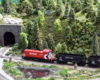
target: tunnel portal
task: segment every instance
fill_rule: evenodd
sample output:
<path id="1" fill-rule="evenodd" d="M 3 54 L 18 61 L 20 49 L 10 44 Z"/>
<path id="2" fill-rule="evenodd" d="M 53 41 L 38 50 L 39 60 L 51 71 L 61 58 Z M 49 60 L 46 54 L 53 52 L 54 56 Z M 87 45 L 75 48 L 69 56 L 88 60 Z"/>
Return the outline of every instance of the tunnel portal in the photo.
<path id="1" fill-rule="evenodd" d="M 4 46 L 15 44 L 15 36 L 10 32 L 6 32 L 4 35 Z"/>

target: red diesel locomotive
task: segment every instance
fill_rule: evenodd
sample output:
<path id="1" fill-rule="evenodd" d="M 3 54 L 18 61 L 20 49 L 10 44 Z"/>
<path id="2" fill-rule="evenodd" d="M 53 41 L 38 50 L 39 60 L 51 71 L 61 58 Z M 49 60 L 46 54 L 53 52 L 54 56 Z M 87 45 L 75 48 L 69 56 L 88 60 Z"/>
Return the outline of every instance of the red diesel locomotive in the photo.
<path id="1" fill-rule="evenodd" d="M 36 50 L 32 49 L 34 50 L 30 49 L 25 49 L 23 55 L 22 53 L 22 58 L 25 59 L 33 59 L 42 60 L 55 61 L 55 57 L 56 56 L 52 55 L 52 50 L 50 49 L 45 49 L 42 51 Z"/>

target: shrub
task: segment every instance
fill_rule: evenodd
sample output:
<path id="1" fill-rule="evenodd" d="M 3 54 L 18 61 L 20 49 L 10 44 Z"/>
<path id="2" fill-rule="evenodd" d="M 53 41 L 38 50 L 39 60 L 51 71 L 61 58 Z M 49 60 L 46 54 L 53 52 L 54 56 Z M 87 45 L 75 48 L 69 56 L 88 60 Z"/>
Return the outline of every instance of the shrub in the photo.
<path id="1" fill-rule="evenodd" d="M 22 75 L 22 74 L 19 69 L 12 68 L 12 73 L 15 75 Z"/>
<path id="2" fill-rule="evenodd" d="M 51 77 L 47 80 L 55 80 L 55 78 L 53 77 Z"/>
<path id="3" fill-rule="evenodd" d="M 49 0 L 48 9 L 51 10 L 55 10 L 56 6 L 56 4 L 54 0 Z"/>
<path id="4" fill-rule="evenodd" d="M 56 32 L 61 33 L 62 31 L 62 29 L 60 19 L 56 19 L 56 21 L 54 23 L 56 30 Z"/>
<path id="5" fill-rule="evenodd" d="M 4 66 L 4 68 L 9 68 L 14 66 L 14 63 L 6 63 Z"/>
<path id="6" fill-rule="evenodd" d="M 17 51 L 18 49 L 18 42 L 17 44 L 14 44 L 13 48 L 12 46 L 12 51 Z"/>
<path id="7" fill-rule="evenodd" d="M 46 68 L 49 66 L 47 65 L 43 65 L 40 67 Z"/>
<path id="8" fill-rule="evenodd" d="M 0 7 L 0 14 L 4 13 L 4 7 Z"/>
<path id="9" fill-rule="evenodd" d="M 6 56 L 9 56 L 10 54 L 14 55 L 14 52 L 10 51 L 6 53 Z"/>
<path id="10" fill-rule="evenodd" d="M 20 35 L 20 39 L 21 43 L 23 43 L 22 40 L 23 42 L 23 37 L 25 37 L 25 40 L 28 47 L 28 45 L 27 34 L 23 32 L 21 32 Z"/>
<path id="11" fill-rule="evenodd" d="M 55 65 L 51 65 L 50 68 L 55 69 L 58 67 Z"/>
<path id="12" fill-rule="evenodd" d="M 4 58 L 3 62 L 7 62 L 9 60 L 5 59 Z"/>
<path id="13" fill-rule="evenodd" d="M 69 70 L 66 69 L 64 69 L 60 71 L 60 75 L 67 75 L 67 71 Z"/>
<path id="14" fill-rule="evenodd" d="M 55 51 L 56 53 L 61 52 L 62 46 L 60 43 L 58 43 L 55 48 Z"/>
<path id="15" fill-rule="evenodd" d="M 38 14 L 39 16 L 37 20 L 38 22 L 39 27 L 42 27 L 43 25 L 43 21 L 45 20 L 44 15 L 39 9 Z"/>

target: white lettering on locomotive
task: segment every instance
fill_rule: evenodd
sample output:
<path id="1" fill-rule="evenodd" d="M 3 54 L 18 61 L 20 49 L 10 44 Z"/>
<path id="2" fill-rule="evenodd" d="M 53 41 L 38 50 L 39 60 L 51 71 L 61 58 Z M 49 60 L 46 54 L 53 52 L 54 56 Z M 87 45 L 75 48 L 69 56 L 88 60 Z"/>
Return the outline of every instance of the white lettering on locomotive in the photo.
<path id="1" fill-rule="evenodd" d="M 37 53 L 29 53 L 29 55 L 37 55 Z"/>

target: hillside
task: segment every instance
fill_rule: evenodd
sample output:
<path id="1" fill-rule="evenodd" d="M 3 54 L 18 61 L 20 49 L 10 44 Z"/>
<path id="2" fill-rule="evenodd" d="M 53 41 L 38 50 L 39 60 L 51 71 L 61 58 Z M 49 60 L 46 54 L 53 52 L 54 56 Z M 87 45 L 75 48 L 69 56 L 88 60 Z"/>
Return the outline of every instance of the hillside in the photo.
<path id="1" fill-rule="evenodd" d="M 100 20 L 100 0 L 19 0 L 19 4 L 15 4 L 10 0 L 9 1 L 9 2 L 3 4 L 7 4 L 8 8 L 5 7 L 5 5 L 0 8 L 0 12 L 3 16 L 6 15 L 10 14 L 15 17 L 17 17 L 23 19 L 24 28 L 23 32 L 27 34 L 27 39 L 29 43 L 27 47 L 29 48 L 42 49 L 44 48 L 43 46 L 45 45 L 44 43 L 46 40 L 46 44 L 48 47 L 49 48 L 53 49 L 54 54 L 55 53 L 60 52 L 66 52 L 76 54 L 85 54 L 88 56 L 93 54 L 94 55 L 100 55 L 100 49 L 97 47 L 100 46 L 100 39 L 99 40 L 100 32 L 100 27 L 99 29 L 100 23 L 99 24 Z M 37 29 L 35 30 L 34 30 L 36 25 L 36 19 L 38 24 L 39 30 Z M 97 38 L 93 39 L 94 32 L 96 32 L 97 36 Z M 95 40 L 97 41 L 94 45 L 96 44 L 96 47 L 93 47 L 93 44 Z M 50 42 L 49 32 L 52 37 L 51 41 Z M 34 24 L 34 29 L 29 26 L 33 26 Z M 36 44 L 32 41 L 36 41 L 37 42 Z M 31 31 L 33 31 L 32 33 L 28 33 Z M 35 36 L 35 33 L 39 34 Z M 43 47 L 40 48 L 40 44 Z M 96 50 L 96 51 L 94 50 L 95 48 Z M 29 29 L 27 28 L 30 27 Z M 46 49 L 47 46 L 45 47 Z M 35 32 L 36 31 L 37 30 L 37 32 Z M 31 39 L 30 37 L 31 35 Z M 53 40 L 54 38 L 54 42 Z M 97 45 L 98 43 L 99 45 Z M 39 37 L 36 37 L 37 36 Z"/>

